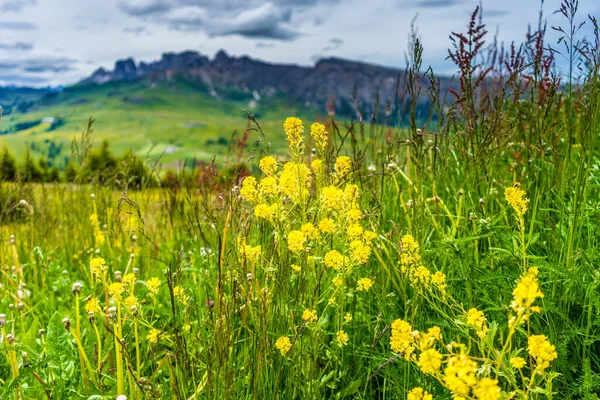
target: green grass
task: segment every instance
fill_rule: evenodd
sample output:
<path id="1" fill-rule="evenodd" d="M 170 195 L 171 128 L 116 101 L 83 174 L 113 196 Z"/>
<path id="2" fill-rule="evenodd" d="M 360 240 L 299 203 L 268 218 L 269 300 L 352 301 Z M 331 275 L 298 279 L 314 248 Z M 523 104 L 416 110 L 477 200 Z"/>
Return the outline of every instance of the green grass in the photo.
<path id="1" fill-rule="evenodd" d="M 239 137 L 247 126 L 244 109 L 260 117 L 265 130 L 272 132 L 273 146 L 281 149 L 283 145 L 281 122 L 286 115 L 314 115 L 315 111 L 302 106 L 292 104 L 279 97 L 263 100 L 254 108 L 250 107 L 251 96 L 244 93 L 220 93 L 226 100 L 218 100 L 207 93 L 206 89 L 181 79 L 175 82 L 153 84 L 145 80 L 130 82 L 118 82 L 102 85 L 89 85 L 67 88 L 64 92 L 37 102 L 35 107 L 27 114 L 13 113 L 5 117 L 0 127 L 12 132 L 6 135 L 0 135 L 0 146 L 6 145 L 19 156 L 29 147 L 33 157 L 47 156 L 50 143 L 62 148 L 55 160 L 57 165 L 64 168 L 64 158 L 70 155 L 70 144 L 74 137 L 79 137 L 87 126 L 88 118 L 94 118 L 95 142 L 108 141 L 113 152 L 119 156 L 130 149 L 140 157 L 156 157 L 168 149 L 161 159 L 166 166 L 176 165 L 181 161 L 194 159 L 208 161 L 227 152 L 228 144 L 217 144 L 218 139 L 230 141 L 235 131 Z M 49 132 L 49 124 L 41 124 L 32 128 L 13 132 L 15 124 L 40 120 L 47 117 L 61 118 L 65 124 Z M 259 139 L 259 135 L 252 131 L 249 143 Z M 237 97 L 241 100 L 227 100 Z"/>

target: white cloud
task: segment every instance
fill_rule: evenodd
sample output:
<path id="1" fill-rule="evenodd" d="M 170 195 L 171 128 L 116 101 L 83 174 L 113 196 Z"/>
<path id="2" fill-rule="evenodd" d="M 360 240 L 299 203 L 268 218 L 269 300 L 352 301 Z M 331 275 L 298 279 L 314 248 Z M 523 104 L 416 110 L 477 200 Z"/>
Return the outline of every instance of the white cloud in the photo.
<path id="1" fill-rule="evenodd" d="M 170 51 L 199 50 L 212 56 L 221 47 L 233 55 L 245 54 L 272 62 L 311 64 L 311 58 L 317 54 L 347 58 L 390 66 L 403 67 L 410 21 L 418 13 L 417 25 L 425 48 L 424 66 L 432 64 L 438 73 L 452 73 L 455 67 L 446 59 L 450 32 L 465 30 L 471 12 L 479 4 L 478 0 L 360 0 L 128 0 L 126 4 L 121 0 L 39 0 L 35 6 L 28 0 L 29 7 L 21 7 L 20 12 L 4 13 L 0 29 L 1 62 L 13 56 L 7 52 L 27 52 L 27 59 L 43 60 L 47 55 L 75 61 L 67 66 L 51 67 L 45 72 L 0 71 L 0 77 L 4 82 L 16 81 L 20 73 L 35 78 L 36 85 L 72 83 L 87 75 L 100 66 L 111 69 L 115 60 L 128 57 L 148 61 L 160 58 L 161 53 Z M 537 25 L 539 5 L 538 1 L 506 0 L 502 2 L 484 0 L 484 19 L 491 33 L 499 27 L 499 40 L 523 42 L 528 24 Z M 563 23 L 560 15 L 550 15 L 560 5 L 560 0 L 546 0 L 544 6 L 549 26 Z M 598 6 L 591 1 L 580 1 L 580 15 L 582 19 L 588 14 L 598 14 Z M 31 50 L 5 49 L 18 43 L 31 45 Z M 548 28 L 549 42 L 554 43 L 557 37 L 555 32 Z M 0 0 L 0 6 L 9 3 Z M 333 37 L 341 41 L 330 42 Z"/>

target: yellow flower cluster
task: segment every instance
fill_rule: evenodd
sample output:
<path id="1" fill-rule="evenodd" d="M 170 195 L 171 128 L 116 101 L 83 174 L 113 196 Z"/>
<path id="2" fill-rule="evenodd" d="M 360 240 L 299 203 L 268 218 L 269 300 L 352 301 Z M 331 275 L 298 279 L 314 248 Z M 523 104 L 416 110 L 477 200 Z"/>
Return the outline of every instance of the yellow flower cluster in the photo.
<path id="1" fill-rule="evenodd" d="M 304 150 L 304 127 L 303 123 L 299 118 L 295 117 L 288 117 L 284 123 L 284 132 L 286 133 L 286 137 L 293 156 L 299 157 L 303 154 Z"/>
<path id="2" fill-rule="evenodd" d="M 431 271 L 421 264 L 420 248 L 417 242 L 412 235 L 408 234 L 402 237 L 401 242 L 400 264 L 402 272 L 407 274 L 412 286 L 418 289 L 424 288 L 428 289 L 432 286 L 444 293 L 446 288 L 446 277 L 443 272 L 439 271 L 432 274 Z"/>
<path id="3" fill-rule="evenodd" d="M 255 246 L 251 246 L 247 244 L 242 240 L 238 240 L 238 244 L 241 250 L 241 256 L 246 259 L 249 263 L 253 263 L 259 260 L 261 252 L 261 245 Z"/>
<path id="4" fill-rule="evenodd" d="M 407 400 L 433 400 L 433 396 L 426 391 L 419 387 L 411 390 L 407 395 Z"/>
<path id="5" fill-rule="evenodd" d="M 282 356 L 285 356 L 290 349 L 291 349 L 292 345 L 289 338 L 284 336 L 278 338 L 275 344 L 275 346 L 280 352 Z"/>
<path id="6" fill-rule="evenodd" d="M 259 161 L 259 166 L 263 173 L 267 176 L 271 176 L 275 174 L 277 167 L 277 162 L 275 158 L 271 156 L 267 156 L 263 158 Z"/>
<path id="7" fill-rule="evenodd" d="M 412 347 L 414 340 L 412 333 L 412 329 L 411 325 L 407 322 L 401 319 L 397 319 L 391 323 L 391 327 L 390 348 L 396 353 L 404 353 L 406 359 L 411 354 L 413 349 Z"/>
<path id="8" fill-rule="evenodd" d="M 511 206 L 517 214 L 519 218 L 522 218 L 525 213 L 526 213 L 529 201 L 525 196 L 526 192 L 518 187 L 512 186 L 505 189 L 505 197 L 507 201 Z"/>
<path id="9" fill-rule="evenodd" d="M 487 320 L 483 312 L 478 310 L 476 308 L 472 308 L 468 310 L 467 317 L 467 325 L 475 329 L 477 336 L 482 339 L 486 336 L 488 331 Z"/>
<path id="10" fill-rule="evenodd" d="M 324 125 L 318 122 L 316 122 L 311 125 L 311 135 L 314 139 L 317 150 L 319 154 L 323 155 L 326 149 L 328 142 L 328 134 Z"/>
<path id="11" fill-rule="evenodd" d="M 549 367 L 551 361 L 552 361 L 558 357 L 555 346 L 550 343 L 545 335 L 533 335 L 528 338 L 528 351 L 531 356 L 535 359 L 537 369 L 543 370 Z"/>
<path id="12" fill-rule="evenodd" d="M 341 253 L 340 253 L 336 250 L 332 250 L 328 252 L 327 252 L 324 257 L 324 261 L 325 265 L 336 270 L 340 270 L 343 266 L 345 260 Z"/>
<path id="13" fill-rule="evenodd" d="M 357 285 L 357 290 L 360 291 L 367 291 L 373 286 L 373 282 L 371 279 L 367 278 L 362 278 L 358 280 Z"/>
<path id="14" fill-rule="evenodd" d="M 345 346 L 348 344 L 349 338 L 348 334 L 342 330 L 341 330 L 336 333 L 336 340 L 338 345 L 341 346 Z"/>
<path id="15" fill-rule="evenodd" d="M 159 289 L 161 283 L 159 279 L 155 277 L 151 277 L 146 283 L 147 288 L 149 293 L 152 298 L 155 298 L 158 293 Z"/>
<path id="16" fill-rule="evenodd" d="M 335 176 L 338 180 L 341 180 L 350 172 L 352 167 L 350 158 L 347 156 L 339 156 L 337 158 L 334 166 Z"/>
<path id="17" fill-rule="evenodd" d="M 104 259 L 102 258 L 93 258 L 90 262 L 90 268 L 93 275 L 100 279 L 102 278 L 103 273 L 107 271 L 108 268 L 106 263 Z"/>
<path id="18" fill-rule="evenodd" d="M 308 323 L 316 321 L 318 320 L 317 314 L 315 310 L 311 310 L 308 309 L 304 310 L 302 317 L 303 320 Z"/>
<path id="19" fill-rule="evenodd" d="M 513 300 L 511 304 L 512 309 L 518 314 L 521 314 L 527 310 L 530 310 L 536 312 L 540 311 L 539 307 L 532 307 L 533 302 L 538 298 L 543 298 L 543 294 L 540 290 L 537 276 L 539 272 L 536 267 L 531 267 L 528 272 L 521 277 L 513 291 Z"/>
<path id="20" fill-rule="evenodd" d="M 302 231 L 297 230 L 293 230 L 288 233 L 288 247 L 292 252 L 297 253 L 301 252 L 301 251 L 305 250 L 306 236 Z"/>

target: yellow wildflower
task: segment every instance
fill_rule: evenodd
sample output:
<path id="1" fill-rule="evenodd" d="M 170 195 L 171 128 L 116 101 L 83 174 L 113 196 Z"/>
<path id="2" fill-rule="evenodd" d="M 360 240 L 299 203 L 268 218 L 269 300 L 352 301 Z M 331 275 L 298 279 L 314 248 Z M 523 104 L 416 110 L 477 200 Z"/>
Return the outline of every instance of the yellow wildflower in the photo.
<path id="1" fill-rule="evenodd" d="M 100 277 L 101 277 L 102 273 L 106 271 L 108 267 L 107 266 L 105 260 L 102 258 L 93 258 L 90 262 L 90 267 L 91 271 L 95 276 Z"/>
<path id="2" fill-rule="evenodd" d="M 93 313 L 100 312 L 101 310 L 100 304 L 96 298 L 90 297 L 87 301 L 85 307 L 86 311 L 89 313 Z"/>
<path id="3" fill-rule="evenodd" d="M 263 204 L 259 204 L 255 207 L 254 212 L 254 216 L 258 218 L 263 218 L 269 220 L 273 217 L 274 213 L 274 210 L 269 205 Z"/>
<path id="4" fill-rule="evenodd" d="M 349 338 L 348 334 L 342 330 L 341 330 L 336 333 L 336 338 L 338 345 L 342 346 L 346 346 L 348 344 Z"/>
<path id="5" fill-rule="evenodd" d="M 548 368 L 551 362 L 558 357 L 555 346 L 550 343 L 545 335 L 531 335 L 528 339 L 528 351 L 531 356 L 535 359 L 537 368 L 542 370 Z"/>
<path id="6" fill-rule="evenodd" d="M 366 242 L 370 242 L 378 237 L 377 233 L 376 233 L 372 231 L 364 231 L 364 236 L 363 234 L 364 239 Z"/>
<path id="7" fill-rule="evenodd" d="M 288 247 L 292 252 L 297 253 L 304 250 L 305 248 L 306 237 L 304 233 L 298 230 L 293 230 L 288 233 Z"/>
<path id="8" fill-rule="evenodd" d="M 422 352 L 419 356 L 418 364 L 421 369 L 424 373 L 430 374 L 434 374 L 440 369 L 442 361 L 442 354 L 435 349 L 433 347 Z"/>
<path id="9" fill-rule="evenodd" d="M 159 289 L 159 287 L 161 283 L 159 279 L 155 277 L 151 277 L 146 283 L 150 296 L 154 298 L 158 293 Z"/>
<path id="10" fill-rule="evenodd" d="M 338 179 L 341 179 L 347 175 L 350 171 L 352 166 L 351 165 L 351 161 L 349 157 L 347 156 L 339 156 L 336 160 L 334 167 L 335 174 Z"/>
<path id="11" fill-rule="evenodd" d="M 282 356 L 285 356 L 287 352 L 291 349 L 292 345 L 289 338 L 284 336 L 278 338 L 275 344 L 275 346 L 280 352 Z"/>
<path id="12" fill-rule="evenodd" d="M 308 323 L 316 321 L 318 319 L 317 314 L 315 310 L 311 310 L 307 309 L 303 311 L 302 319 Z"/>
<path id="13" fill-rule="evenodd" d="M 275 158 L 271 156 L 266 156 L 260 160 L 259 165 L 260 168 L 265 175 L 269 176 L 274 174 L 277 168 L 277 163 Z"/>
<path id="14" fill-rule="evenodd" d="M 317 149 L 320 154 L 323 154 L 326 148 L 328 140 L 328 134 L 324 125 L 318 122 L 316 122 L 311 125 L 311 136 L 313 137 Z"/>
<path id="15" fill-rule="evenodd" d="M 161 331 L 157 329 L 151 329 L 151 330 L 147 336 L 147 339 L 149 342 L 154 344 L 158 342 L 161 334 Z"/>
<path id="16" fill-rule="evenodd" d="M 256 179 L 251 176 L 246 176 L 242 183 L 242 186 L 240 190 L 240 195 L 245 199 L 249 201 L 254 202 L 257 200 L 258 192 Z"/>
<path id="17" fill-rule="evenodd" d="M 354 240 L 359 238 L 363 236 L 364 230 L 359 224 L 355 223 L 353 223 L 347 228 L 347 232 L 346 232 L 350 240 Z"/>
<path id="18" fill-rule="evenodd" d="M 293 202 L 297 203 L 301 201 L 305 201 L 309 194 L 310 170 L 304 163 L 287 162 L 284 166 L 282 171 L 279 176 L 279 185 L 282 192 L 290 198 Z"/>
<path id="19" fill-rule="evenodd" d="M 300 156 L 304 151 L 304 127 L 303 123 L 299 118 L 295 117 L 288 117 L 284 123 L 284 130 L 286 134 L 288 144 L 293 155 Z"/>
<path id="20" fill-rule="evenodd" d="M 362 218 L 362 214 L 361 210 L 355 207 L 353 207 L 346 212 L 347 219 L 349 224 L 353 224 L 357 222 Z"/>
<path id="21" fill-rule="evenodd" d="M 360 291 L 367 291 L 373 286 L 373 282 L 371 279 L 367 278 L 361 278 L 362 279 L 359 279 L 357 285 L 358 283 L 357 290 Z"/>
<path id="22" fill-rule="evenodd" d="M 365 264 L 368 260 L 370 256 L 371 252 L 371 248 L 359 240 L 355 240 L 350 243 L 350 247 L 352 258 L 352 260 L 358 264 Z"/>
<path id="23" fill-rule="evenodd" d="M 324 257 L 324 261 L 325 265 L 336 270 L 338 270 L 342 268 L 344 261 L 344 257 L 336 250 L 332 250 L 327 253 L 326 253 Z"/>
<path id="24" fill-rule="evenodd" d="M 524 197 L 526 193 L 521 189 L 517 187 L 512 186 L 505 189 L 505 197 L 507 201 L 515 211 L 520 219 L 526 213 L 529 200 Z"/>
<path id="25" fill-rule="evenodd" d="M 513 292 L 513 300 L 511 304 L 512 309 L 519 314 L 525 312 L 525 310 L 530 309 L 534 301 L 538 298 L 543 298 L 543 293 L 539 290 L 539 286 L 537 278 L 538 270 L 534 267 L 529 269 L 529 271 L 520 278 Z"/>
<path id="26" fill-rule="evenodd" d="M 328 211 L 337 211 L 341 210 L 344 206 L 344 191 L 335 186 L 327 186 L 322 189 L 321 196 L 321 203 L 324 208 Z"/>
<path id="27" fill-rule="evenodd" d="M 523 368 L 526 364 L 526 362 L 524 358 L 520 357 L 514 357 L 510 359 L 510 364 L 515 368 L 519 369 Z"/>
<path id="28" fill-rule="evenodd" d="M 443 381 L 450 391 L 457 395 L 464 396 L 468 396 L 471 389 L 476 383 L 477 364 L 466 355 L 462 354 L 452 356 L 448 359 L 444 373 Z"/>
<path id="29" fill-rule="evenodd" d="M 274 195 L 278 193 L 279 193 L 279 188 L 277 182 L 277 178 L 274 176 L 269 176 L 262 178 L 259 185 L 262 193 L 265 194 L 270 195 L 268 194 Z"/>
<path id="30" fill-rule="evenodd" d="M 178 298 L 181 303 L 186 304 L 190 299 L 190 297 L 185 294 L 185 290 L 182 286 L 177 286 L 173 288 L 173 295 L 177 298 Z"/>
<path id="31" fill-rule="evenodd" d="M 124 305 L 129 308 L 130 308 L 133 306 L 137 306 L 138 303 L 136 297 L 133 295 L 131 295 L 124 299 Z"/>
<path id="32" fill-rule="evenodd" d="M 252 246 L 245 244 L 243 247 L 243 254 L 248 261 L 252 263 L 253 262 L 257 261 L 260 256 L 261 252 L 261 247 L 260 245 L 256 246 Z"/>
<path id="33" fill-rule="evenodd" d="M 407 399 L 408 400 L 433 400 L 433 398 L 431 394 L 419 387 L 417 387 L 408 392 Z"/>
<path id="34" fill-rule="evenodd" d="M 467 320 L 467 324 L 475 329 L 477 336 L 482 339 L 487 335 L 488 329 L 486 322 L 487 320 L 483 312 L 476 309 L 477 308 L 472 308 L 468 310 Z"/>
<path id="35" fill-rule="evenodd" d="M 319 229 L 324 233 L 333 233 L 335 230 L 335 226 L 334 221 L 330 218 L 323 218 L 319 223 Z"/>
<path id="36" fill-rule="evenodd" d="M 311 223 L 309 222 L 302 225 L 301 230 L 305 235 L 307 238 L 312 239 L 316 239 L 319 237 L 319 233 L 318 229 Z"/>
<path id="37" fill-rule="evenodd" d="M 318 175 L 322 170 L 323 166 L 323 161 L 320 159 L 316 159 L 311 162 L 311 167 L 314 173 Z"/>
<path id="38" fill-rule="evenodd" d="M 475 397 L 479 400 L 496 400 L 500 399 L 501 395 L 501 390 L 499 386 L 497 380 L 485 377 L 478 381 L 476 385 L 473 389 L 473 393 Z"/>
<path id="39" fill-rule="evenodd" d="M 351 321 L 352 321 L 352 315 L 350 313 L 346 313 L 344 317 L 344 321 L 347 323 Z"/>
<path id="40" fill-rule="evenodd" d="M 135 274 L 131 273 L 127 273 L 122 279 L 123 283 L 129 285 L 133 284 L 136 280 L 136 278 Z"/>
<path id="41" fill-rule="evenodd" d="M 114 298 L 118 300 L 123 293 L 124 291 L 124 287 L 122 283 L 118 282 L 114 282 L 109 285 L 108 291 L 110 295 Z"/>
<path id="42" fill-rule="evenodd" d="M 397 319 L 392 322 L 391 327 L 390 348 L 396 353 L 405 353 L 406 355 L 408 349 L 412 346 L 414 339 L 412 333 L 412 329 L 411 325 L 407 322 L 401 319 Z"/>
<path id="43" fill-rule="evenodd" d="M 296 272 L 300 272 L 301 271 L 301 267 L 295 264 L 292 264 L 291 266 L 292 270 Z"/>

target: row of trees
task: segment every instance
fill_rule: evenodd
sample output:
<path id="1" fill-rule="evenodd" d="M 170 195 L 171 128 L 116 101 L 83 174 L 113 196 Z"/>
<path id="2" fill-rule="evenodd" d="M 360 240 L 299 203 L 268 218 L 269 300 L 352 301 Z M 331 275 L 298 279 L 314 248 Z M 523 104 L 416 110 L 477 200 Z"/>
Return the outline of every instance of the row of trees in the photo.
<path id="1" fill-rule="evenodd" d="M 110 151 L 108 142 L 105 141 L 98 150 L 90 151 L 83 160 L 78 163 L 71 158 L 62 172 L 55 166 L 50 167 L 44 157 L 34 160 L 28 148 L 21 161 L 17 160 L 7 147 L 4 147 L 0 157 L 0 181 L 49 183 L 56 182 L 83 183 L 96 183 L 121 187 L 139 188 L 157 185 L 158 181 L 148 166 L 131 152 L 127 153 L 120 157 L 115 157 Z"/>

